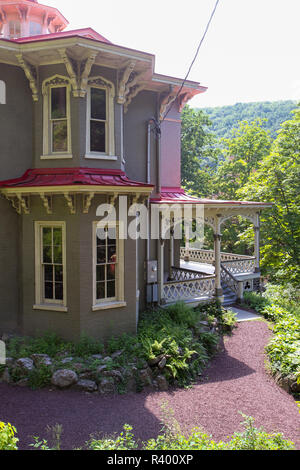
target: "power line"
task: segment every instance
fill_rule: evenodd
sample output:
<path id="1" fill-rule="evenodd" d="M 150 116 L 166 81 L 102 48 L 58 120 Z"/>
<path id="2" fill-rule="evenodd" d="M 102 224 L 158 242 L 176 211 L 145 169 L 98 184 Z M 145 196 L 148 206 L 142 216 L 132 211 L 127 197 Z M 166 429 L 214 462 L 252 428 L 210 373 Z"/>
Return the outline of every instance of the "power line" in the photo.
<path id="1" fill-rule="evenodd" d="M 208 32 L 209 28 L 217 9 L 220 0 L 217 0 L 206 27 L 203 35 L 197 49 L 196 53 L 192 62 L 189 68 L 186 76 L 177 94 L 175 99 L 161 122 L 162 124 L 166 118 L 171 110 L 173 106 L 180 94 L 188 78 L 192 68 L 198 56 L 200 50 Z"/>

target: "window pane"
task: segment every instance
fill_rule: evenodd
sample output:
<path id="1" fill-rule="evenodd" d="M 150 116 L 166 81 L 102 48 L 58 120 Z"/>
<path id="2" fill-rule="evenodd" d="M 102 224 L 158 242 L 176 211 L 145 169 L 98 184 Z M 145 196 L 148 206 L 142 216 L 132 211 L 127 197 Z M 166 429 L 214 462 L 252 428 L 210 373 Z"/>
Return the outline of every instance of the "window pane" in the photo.
<path id="1" fill-rule="evenodd" d="M 62 248 L 61 246 L 59 247 L 54 246 L 53 251 L 53 260 L 54 264 L 62 264 Z"/>
<path id="2" fill-rule="evenodd" d="M 117 259 L 116 248 L 116 246 L 109 246 L 108 249 L 108 262 L 111 263 L 116 263 Z"/>
<path id="3" fill-rule="evenodd" d="M 108 230 L 108 244 L 111 245 L 116 245 L 116 228 L 112 227 L 111 226 Z"/>
<path id="4" fill-rule="evenodd" d="M 67 152 L 68 148 L 68 136 L 67 121 L 53 121 L 52 124 L 52 151 L 55 152 Z"/>
<path id="5" fill-rule="evenodd" d="M 52 88 L 51 91 L 51 119 L 61 119 L 66 118 L 66 87 L 60 87 L 58 88 Z"/>
<path id="6" fill-rule="evenodd" d="M 106 263 L 106 251 L 105 247 L 97 247 L 97 264 L 99 264 Z"/>
<path id="7" fill-rule="evenodd" d="M 102 266 L 97 266 L 97 282 L 104 281 L 105 281 L 105 267 L 104 265 Z"/>
<path id="8" fill-rule="evenodd" d="M 106 91 L 101 89 L 93 88 L 91 90 L 91 118 L 93 119 L 102 120 L 106 120 Z"/>
<path id="9" fill-rule="evenodd" d="M 55 300 L 63 300 L 63 283 L 55 283 Z"/>
<path id="10" fill-rule="evenodd" d="M 115 283 L 115 282 L 111 281 L 113 282 L 107 282 L 107 296 L 108 298 L 112 298 L 116 296 Z"/>
<path id="11" fill-rule="evenodd" d="M 53 266 L 51 265 L 45 265 L 44 268 L 44 275 L 45 281 L 49 281 L 52 282 L 53 280 Z"/>
<path id="12" fill-rule="evenodd" d="M 115 264 L 112 264 L 107 266 L 107 280 L 115 280 L 115 276 L 116 266 Z"/>
<path id="13" fill-rule="evenodd" d="M 43 249 L 43 263 L 50 264 L 52 263 L 52 247 L 50 246 L 44 246 Z"/>
<path id="14" fill-rule="evenodd" d="M 105 283 L 103 282 L 98 282 L 97 285 L 97 300 L 105 299 Z"/>
<path id="15" fill-rule="evenodd" d="M 97 237 L 97 246 L 105 246 L 106 244 L 106 239 L 107 237 L 106 232 L 104 228 L 97 228 L 97 233 L 96 231 Z"/>
<path id="16" fill-rule="evenodd" d="M 104 122 L 95 121 L 91 121 L 90 130 L 90 150 L 93 152 L 105 152 L 106 148 L 105 128 L 106 126 Z"/>
<path id="17" fill-rule="evenodd" d="M 53 283 L 51 282 L 45 282 L 45 299 L 49 300 L 53 300 Z"/>
<path id="18" fill-rule="evenodd" d="M 21 35 L 21 25 L 19 21 L 10 21 L 9 24 L 9 32 L 10 38 L 19 38 Z"/>
<path id="19" fill-rule="evenodd" d="M 38 35 L 42 34 L 42 25 L 40 23 L 34 22 L 30 22 L 30 36 Z"/>
<path id="20" fill-rule="evenodd" d="M 61 246 L 62 244 L 62 229 L 60 228 L 54 228 L 53 231 L 53 244 L 57 246 Z"/>
<path id="21" fill-rule="evenodd" d="M 55 266 L 55 281 L 58 282 L 63 282 L 63 266 Z"/>
<path id="22" fill-rule="evenodd" d="M 52 229 L 50 228 L 43 228 L 43 243 L 44 247 L 46 245 L 51 246 L 52 244 Z"/>

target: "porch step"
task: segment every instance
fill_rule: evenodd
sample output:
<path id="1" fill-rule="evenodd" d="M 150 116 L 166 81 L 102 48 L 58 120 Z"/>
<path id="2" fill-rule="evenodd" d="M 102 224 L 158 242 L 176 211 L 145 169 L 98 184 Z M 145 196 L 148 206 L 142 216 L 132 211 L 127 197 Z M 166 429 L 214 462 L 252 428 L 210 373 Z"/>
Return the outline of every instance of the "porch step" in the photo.
<path id="1" fill-rule="evenodd" d="M 225 285 L 223 283 L 222 285 L 224 300 L 223 305 L 228 306 L 236 303 L 237 297 L 235 293 Z"/>

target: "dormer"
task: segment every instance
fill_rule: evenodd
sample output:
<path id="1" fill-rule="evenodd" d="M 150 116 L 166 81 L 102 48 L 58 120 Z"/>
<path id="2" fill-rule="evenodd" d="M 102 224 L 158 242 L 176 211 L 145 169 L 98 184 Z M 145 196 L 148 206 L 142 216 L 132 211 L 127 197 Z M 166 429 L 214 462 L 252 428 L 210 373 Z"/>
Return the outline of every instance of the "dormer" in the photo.
<path id="1" fill-rule="evenodd" d="M 55 8 L 39 4 L 37 0 L 0 0 L 0 38 L 13 40 L 25 37 L 29 37 L 43 35 L 50 33 L 55 33 L 63 31 L 68 24 L 68 22 L 59 11 Z"/>

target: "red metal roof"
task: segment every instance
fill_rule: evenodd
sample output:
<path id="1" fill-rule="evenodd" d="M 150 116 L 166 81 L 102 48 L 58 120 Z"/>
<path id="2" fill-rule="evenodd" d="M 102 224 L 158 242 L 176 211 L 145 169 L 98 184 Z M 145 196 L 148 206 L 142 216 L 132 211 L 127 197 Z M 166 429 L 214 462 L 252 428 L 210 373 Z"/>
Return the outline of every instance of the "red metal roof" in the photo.
<path id="1" fill-rule="evenodd" d="M 102 186 L 131 187 L 138 187 L 153 188 L 153 186 L 145 183 L 130 180 L 124 172 L 120 170 L 108 170 L 89 168 L 57 168 L 53 169 L 28 169 L 23 176 L 19 178 L 4 181 L 0 181 L 0 188 L 18 188 L 41 187 L 64 186 L 72 186 L 76 185 L 85 186 L 85 185 Z"/>
<path id="2" fill-rule="evenodd" d="M 150 199 L 151 203 L 156 204 L 197 204 L 210 205 L 214 204 L 221 205 L 235 205 L 239 206 L 256 205 L 269 206 L 272 204 L 259 202 L 241 201 L 232 201 L 213 199 L 200 199 L 186 194 L 184 188 L 177 188 L 163 187 L 160 196 L 158 194 Z"/>
<path id="3" fill-rule="evenodd" d="M 61 32 L 38 35 L 28 37 L 24 37 L 12 40 L 11 41 L 18 43 L 28 43 L 42 41 L 55 39 L 59 39 L 71 37 L 82 37 L 92 39 L 110 44 L 113 44 L 109 40 L 104 37 L 91 28 L 82 28 L 84 29 L 79 29 Z"/>

